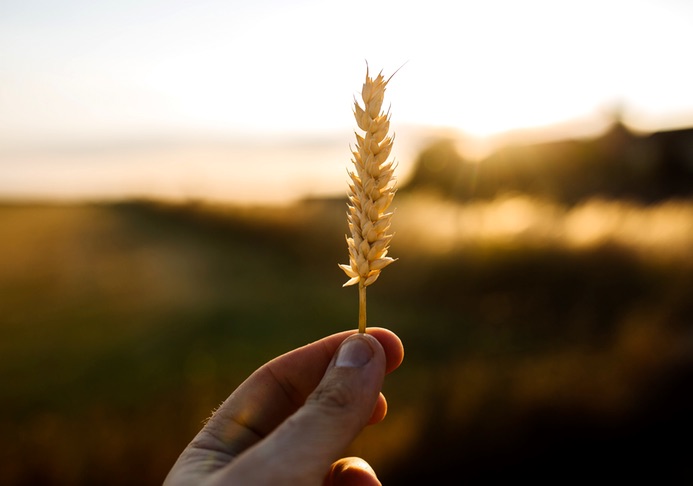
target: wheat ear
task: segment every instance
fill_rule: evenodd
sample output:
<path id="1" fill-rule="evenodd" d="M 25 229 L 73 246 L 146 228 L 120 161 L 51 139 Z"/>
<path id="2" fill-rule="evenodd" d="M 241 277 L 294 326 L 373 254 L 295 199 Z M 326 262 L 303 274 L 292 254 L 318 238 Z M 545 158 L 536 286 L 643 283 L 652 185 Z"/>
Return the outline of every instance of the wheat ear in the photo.
<path id="1" fill-rule="evenodd" d="M 363 102 L 363 108 L 354 99 L 354 114 L 358 127 L 365 132 L 363 136 L 356 133 L 356 149 L 352 150 L 354 170 L 349 171 L 348 209 L 347 216 L 351 237 L 346 236 L 350 263 L 338 265 L 350 278 L 343 286 L 359 285 L 359 312 L 358 329 L 362 334 L 366 329 L 366 288 L 377 280 L 382 269 L 396 260 L 387 256 L 392 235 L 388 233 L 391 223 L 392 212 L 387 212 L 395 194 L 394 163 L 387 161 L 393 146 L 393 137 L 388 136 L 390 121 L 390 113 L 381 111 L 386 87 L 391 78 L 385 80 L 381 72 L 374 79 L 370 77 L 367 69 L 366 77 L 361 94 Z"/>

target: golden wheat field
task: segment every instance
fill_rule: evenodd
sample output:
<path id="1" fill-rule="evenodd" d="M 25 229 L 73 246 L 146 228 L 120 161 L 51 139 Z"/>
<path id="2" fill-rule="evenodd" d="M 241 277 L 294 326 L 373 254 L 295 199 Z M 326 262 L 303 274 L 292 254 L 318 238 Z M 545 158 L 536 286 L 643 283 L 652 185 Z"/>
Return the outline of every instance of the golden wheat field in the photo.
<path id="1" fill-rule="evenodd" d="M 467 205 L 404 192 L 398 196 L 392 250 L 400 260 L 386 271 L 369 293 L 369 324 L 388 327 L 401 337 L 407 350 L 403 366 L 386 379 L 385 391 L 390 407 L 386 421 L 366 430 L 352 449 L 373 464 L 385 484 L 418 484 L 432 474 L 440 480 L 460 470 L 472 481 L 518 477 L 587 477 L 598 471 L 634 475 L 643 471 L 690 475 L 688 456 L 676 439 L 690 435 L 692 353 L 693 205 L 682 200 L 647 206 L 597 199 L 571 208 L 518 195 Z M 335 265 L 344 253 L 345 200 L 307 200 L 292 206 L 270 208 L 146 202 L 62 205 L 5 203 L 0 208 L 0 382 L 0 426 L 6 439 L 0 465 L 1 484 L 160 484 L 174 460 L 210 413 L 253 369 L 272 357 L 333 332 L 356 327 L 355 289 L 342 289 L 343 274 Z"/>

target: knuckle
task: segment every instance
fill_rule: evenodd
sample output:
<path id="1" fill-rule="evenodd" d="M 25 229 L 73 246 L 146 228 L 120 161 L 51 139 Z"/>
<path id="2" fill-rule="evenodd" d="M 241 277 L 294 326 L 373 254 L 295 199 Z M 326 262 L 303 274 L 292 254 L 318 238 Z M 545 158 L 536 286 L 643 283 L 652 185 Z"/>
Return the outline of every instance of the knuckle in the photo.
<path id="1" fill-rule="evenodd" d="M 341 412 L 352 407 L 356 399 L 354 391 L 342 381 L 333 381 L 317 389 L 316 389 L 309 399 L 314 405 L 329 411 Z"/>

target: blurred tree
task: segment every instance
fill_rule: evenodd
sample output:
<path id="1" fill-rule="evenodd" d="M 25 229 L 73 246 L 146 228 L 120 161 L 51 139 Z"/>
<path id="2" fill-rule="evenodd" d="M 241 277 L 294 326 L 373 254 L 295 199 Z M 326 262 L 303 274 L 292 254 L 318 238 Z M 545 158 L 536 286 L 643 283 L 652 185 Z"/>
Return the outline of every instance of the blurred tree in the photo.
<path id="1" fill-rule="evenodd" d="M 535 144 L 505 146 L 478 163 L 465 160 L 457 149 L 457 141 L 448 138 L 436 141 L 422 151 L 416 163 L 412 177 L 403 189 L 432 192 L 451 199 L 464 200 L 479 198 L 490 199 L 507 192 L 518 192 L 570 204 L 595 196 L 629 199 L 649 203 L 674 197 L 690 197 L 693 193 L 693 129 L 683 129 L 644 135 L 633 134 L 621 121 L 617 121 L 599 138 L 579 140 L 564 140 Z"/>

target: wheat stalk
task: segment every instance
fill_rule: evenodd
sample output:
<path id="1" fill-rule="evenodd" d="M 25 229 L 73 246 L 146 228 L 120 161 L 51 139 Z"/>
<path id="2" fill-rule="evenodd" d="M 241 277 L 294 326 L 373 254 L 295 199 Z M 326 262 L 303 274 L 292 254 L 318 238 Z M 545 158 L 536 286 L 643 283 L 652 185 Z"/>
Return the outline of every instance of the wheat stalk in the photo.
<path id="1" fill-rule="evenodd" d="M 388 136 L 390 121 L 390 113 L 381 111 L 384 99 L 385 89 L 391 77 L 385 80 L 381 73 L 374 78 L 369 77 L 368 67 L 361 94 L 363 107 L 354 99 L 354 114 L 358 127 L 366 133 L 362 136 L 355 132 L 357 142 L 356 150 L 352 150 L 354 170 L 348 172 L 351 180 L 349 184 L 347 217 L 351 236 L 346 238 L 349 252 L 349 264 L 339 264 L 340 268 L 346 273 L 349 279 L 343 286 L 359 285 L 359 317 L 358 326 L 359 332 L 366 332 L 366 288 L 377 280 L 382 269 L 396 260 L 387 256 L 392 235 L 388 233 L 391 223 L 392 212 L 387 212 L 395 194 L 394 163 L 387 161 L 393 145 L 393 137 Z"/>

